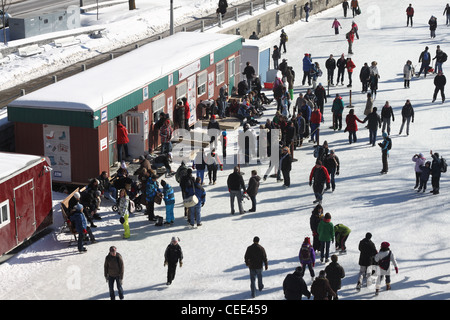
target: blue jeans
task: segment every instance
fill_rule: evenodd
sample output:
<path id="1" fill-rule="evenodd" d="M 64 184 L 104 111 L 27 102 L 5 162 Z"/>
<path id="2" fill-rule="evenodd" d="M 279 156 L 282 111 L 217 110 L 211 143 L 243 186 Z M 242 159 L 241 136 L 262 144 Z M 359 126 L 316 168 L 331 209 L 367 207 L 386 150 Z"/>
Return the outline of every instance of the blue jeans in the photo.
<path id="1" fill-rule="evenodd" d="M 114 283 L 115 282 L 116 282 L 118 291 L 119 297 L 121 300 L 124 299 L 123 289 L 119 277 L 113 277 L 109 276 L 108 279 L 109 291 L 111 300 L 115 300 Z"/>
<path id="2" fill-rule="evenodd" d="M 108 190 L 106 190 L 105 189 L 107 197 L 111 200 L 114 201 L 118 200 L 117 199 L 117 189 L 115 187 L 111 186 L 110 186 Z"/>
<path id="3" fill-rule="evenodd" d="M 316 141 L 318 140 L 318 136 L 319 128 L 320 124 L 311 123 L 311 140 Z"/>
<path id="4" fill-rule="evenodd" d="M 251 283 L 250 285 L 252 296 L 253 297 L 257 296 L 256 295 L 256 286 L 255 284 L 256 280 L 257 277 L 258 281 L 258 288 L 260 291 L 262 290 L 264 286 L 262 280 L 262 268 L 260 269 L 249 269 L 250 271 L 250 279 Z"/>
<path id="5" fill-rule="evenodd" d="M 190 221 L 191 225 L 193 225 L 195 220 L 198 226 L 201 222 L 201 203 L 199 202 L 198 204 L 194 206 L 189 208 L 190 216 Z"/>
<path id="6" fill-rule="evenodd" d="M 204 176 L 205 170 L 204 169 L 202 170 L 197 169 L 196 172 L 196 177 L 200 177 L 201 179 L 201 183 L 202 185 L 204 180 Z"/>
<path id="7" fill-rule="evenodd" d="M 371 145 L 372 143 L 372 146 L 374 146 L 376 141 L 377 133 L 377 129 L 369 129 L 369 140 Z"/>
<path id="8" fill-rule="evenodd" d="M 172 151 L 172 143 L 170 142 L 166 142 L 162 144 L 161 149 L 161 153 L 168 153 Z"/>
<path id="9" fill-rule="evenodd" d="M 442 69 L 442 67 L 443 63 L 441 62 L 436 62 L 435 74 L 436 73 L 444 71 Z"/>

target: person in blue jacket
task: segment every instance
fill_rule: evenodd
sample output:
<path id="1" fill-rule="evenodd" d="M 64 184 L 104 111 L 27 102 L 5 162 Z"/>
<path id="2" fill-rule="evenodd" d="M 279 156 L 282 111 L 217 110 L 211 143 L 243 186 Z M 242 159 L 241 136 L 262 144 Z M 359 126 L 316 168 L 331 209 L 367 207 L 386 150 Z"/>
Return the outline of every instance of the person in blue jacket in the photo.
<path id="1" fill-rule="evenodd" d="M 201 209 L 205 203 L 206 197 L 206 193 L 204 189 L 201 184 L 201 178 L 197 177 L 195 181 L 195 184 L 194 193 L 198 200 L 197 204 L 194 206 L 189 208 L 190 214 L 190 226 L 194 228 L 194 221 L 196 221 L 198 227 L 202 225 L 201 220 Z"/>
<path id="2" fill-rule="evenodd" d="M 305 53 L 305 55 L 303 59 L 303 74 L 302 85 L 304 86 L 306 81 L 306 77 L 308 80 L 308 84 L 310 87 L 311 83 L 311 74 L 310 74 L 312 66 L 313 66 L 311 58 L 311 55 L 307 53 Z"/>
<path id="3" fill-rule="evenodd" d="M 75 210 L 70 217 L 71 222 L 75 225 L 75 228 L 78 234 L 78 251 L 80 252 L 84 252 L 88 250 L 83 246 L 84 235 L 87 233 L 87 222 L 83 212 L 83 205 L 81 204 L 77 204 L 74 208 Z"/>
<path id="4" fill-rule="evenodd" d="M 166 181 L 162 180 L 161 183 L 162 189 L 163 187 L 162 193 L 163 191 L 163 197 L 166 207 L 166 220 L 165 224 L 173 224 L 174 222 L 174 208 L 175 200 L 174 191 L 173 189 Z"/>
<path id="5" fill-rule="evenodd" d="M 155 197 L 158 193 L 162 193 L 158 186 L 157 181 L 157 176 L 152 174 L 151 179 L 148 179 L 145 192 L 146 196 L 147 204 L 147 210 L 146 214 L 148 215 L 148 220 L 151 221 L 156 221 L 156 219 L 154 213 L 154 201 Z"/>

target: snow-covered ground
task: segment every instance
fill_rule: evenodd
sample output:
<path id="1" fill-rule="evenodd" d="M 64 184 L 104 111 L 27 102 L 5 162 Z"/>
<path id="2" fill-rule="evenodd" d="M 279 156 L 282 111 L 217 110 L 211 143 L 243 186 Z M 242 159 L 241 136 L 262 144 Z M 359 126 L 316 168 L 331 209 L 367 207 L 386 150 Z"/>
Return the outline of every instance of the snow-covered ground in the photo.
<path id="1" fill-rule="evenodd" d="M 321 141 L 326 140 L 342 162 L 335 193 L 325 193 L 323 204 L 325 212 L 331 212 L 333 224 L 341 223 L 352 229 L 347 244 L 347 254 L 338 257 L 346 273 L 339 295 L 342 300 L 445 300 L 450 298 L 450 235 L 445 227 L 449 207 L 448 174 L 442 174 L 440 194 L 418 193 L 413 188 L 415 180 L 412 156 L 421 151 L 430 161 L 430 149 L 450 159 L 448 103 L 432 102 L 433 76 L 413 78 L 410 89 L 403 89 L 402 70 L 408 58 L 416 65 L 421 51 L 428 45 L 433 57 L 437 45 L 448 52 L 449 32 L 441 16 L 444 6 L 441 1 L 433 0 L 413 4 L 416 11 L 413 28 L 406 28 L 405 10 L 410 1 L 360 1 L 362 14 L 354 19 L 359 25 L 360 40 L 355 40 L 353 60 L 357 66 L 354 73 L 352 102 L 357 116 L 363 118 L 366 95 L 360 93 L 359 71 L 364 62 L 377 61 L 380 74 L 379 90 L 374 105 L 380 109 L 387 100 L 394 107 L 395 120 L 392 124 L 393 149 L 389 152 L 389 174 L 381 175 L 381 152 L 378 146 L 373 147 L 368 144 L 368 130 L 359 124 L 358 143 L 349 145 L 347 133 L 331 131 L 331 99 L 325 105 L 325 123 L 321 127 Z M 79 254 L 75 246 L 68 247 L 69 235 L 57 233 L 62 223 L 59 202 L 65 195 L 54 192 L 54 230 L 0 265 L 0 300 L 28 299 L 33 300 L 110 299 L 103 274 L 103 265 L 109 246 L 115 245 L 123 257 L 125 264 L 124 290 L 126 299 L 177 300 L 236 300 L 251 299 L 249 273 L 244 263 L 244 253 L 255 235 L 259 236 L 268 256 L 269 269 L 263 272 L 265 289 L 257 294 L 257 300 L 284 300 L 282 288 L 284 277 L 298 266 L 298 252 L 304 236 L 311 236 L 309 223 L 314 197 L 307 180 L 315 161 L 311 144 L 307 144 L 295 152 L 290 188 L 285 189 L 272 178 L 262 183 L 257 197 L 257 212 L 231 216 L 226 180 L 234 164 L 226 164 L 223 172 L 219 172 L 217 185 L 206 185 L 207 199 L 202 211 L 203 226 L 193 230 L 187 228 L 183 215 L 180 191 L 174 178 L 166 179 L 176 190 L 175 226 L 158 228 L 149 224 L 143 214 L 137 213 L 130 217 L 131 238 L 124 241 L 121 236 L 123 231 L 116 213 L 112 212 L 107 201 L 101 211 L 103 218 L 94 232 L 99 242 L 88 246 L 87 254 Z M 306 51 L 323 67 L 330 52 L 336 56 L 348 52 L 344 35 L 353 18 L 344 19 L 341 7 L 335 7 L 311 17 L 308 23 L 302 21 L 284 28 L 289 36 L 286 57 L 296 72 L 295 93 L 306 92 L 306 87 L 301 86 L 301 59 Z M 358 293 L 355 289 L 359 268 L 358 242 L 370 231 L 377 248 L 384 240 L 389 242 L 399 264 L 399 274 L 392 274 L 392 291 L 382 291 L 378 297 L 374 297 L 374 288 L 364 288 Z M 163 253 L 172 236 L 178 236 L 184 253 L 184 263 L 171 286 L 166 286 L 166 269 L 163 265 Z M 416 112 L 409 136 L 398 134 L 401 121 L 401 108 L 409 98 Z M 242 169 L 247 184 L 252 169 L 256 169 L 261 177 L 268 165 L 243 165 Z M 427 22 L 432 14 L 438 17 L 437 37 L 430 40 Z M 349 90 L 345 85 L 329 89 L 331 97 L 341 93 L 347 106 L 349 100 Z M 331 24 L 336 16 L 343 26 L 340 36 L 335 36 Z M 261 40 L 277 44 L 279 35 L 278 31 Z M 261 120 L 274 115 L 273 104 Z M 315 267 L 316 274 L 326 266 L 318 261 Z M 156 213 L 165 216 L 162 204 L 156 207 Z M 304 279 L 310 287 L 311 280 L 307 271 Z M 237 133 L 232 132 L 229 139 L 236 139 Z M 247 200 L 244 205 L 247 211 L 251 205 Z M 431 191 L 431 179 L 427 187 Z M 444 72 L 449 68 L 444 63 Z"/>

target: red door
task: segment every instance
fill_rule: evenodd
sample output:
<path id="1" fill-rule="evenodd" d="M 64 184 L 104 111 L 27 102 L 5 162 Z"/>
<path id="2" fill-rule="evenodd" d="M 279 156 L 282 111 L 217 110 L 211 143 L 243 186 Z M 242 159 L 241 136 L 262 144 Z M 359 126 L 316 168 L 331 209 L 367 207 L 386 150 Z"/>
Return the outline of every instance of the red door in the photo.
<path id="1" fill-rule="evenodd" d="M 30 180 L 17 187 L 14 190 L 15 216 L 16 229 L 16 233 L 17 243 L 21 243 L 28 238 L 32 236 L 36 229 L 35 208 L 34 186 L 33 181 L 34 180 Z"/>

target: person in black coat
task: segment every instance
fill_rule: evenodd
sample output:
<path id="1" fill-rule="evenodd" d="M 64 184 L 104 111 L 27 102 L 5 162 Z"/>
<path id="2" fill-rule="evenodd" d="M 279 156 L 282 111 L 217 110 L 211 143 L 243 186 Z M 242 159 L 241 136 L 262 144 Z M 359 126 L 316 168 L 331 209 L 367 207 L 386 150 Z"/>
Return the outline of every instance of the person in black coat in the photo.
<path id="1" fill-rule="evenodd" d="M 183 253 L 181 248 L 179 244 L 179 238 L 175 237 L 172 237 L 171 242 L 167 247 L 164 254 L 164 266 L 168 266 L 167 279 L 167 285 L 170 285 L 175 277 L 178 261 L 181 268 L 182 267 Z"/>
<path id="2" fill-rule="evenodd" d="M 242 204 L 242 193 L 241 188 L 245 194 L 247 192 L 243 178 L 240 172 L 240 168 L 237 166 L 235 166 L 233 172 L 228 176 L 227 183 L 228 191 L 230 192 L 230 196 L 231 214 L 234 214 L 235 210 L 234 209 L 234 199 L 237 198 L 240 215 L 241 214 L 245 213 L 244 212 Z"/>
<path id="3" fill-rule="evenodd" d="M 427 75 L 431 61 L 431 57 L 428 46 L 426 46 L 424 51 L 420 54 L 419 61 L 420 64 L 421 62 L 421 66 L 419 72 L 417 76 L 419 77 L 423 70 L 424 74 L 424 78 Z"/>
<path id="4" fill-rule="evenodd" d="M 328 299 L 333 300 L 338 300 L 338 294 L 337 296 L 338 291 L 341 287 L 341 279 L 345 277 L 345 272 L 342 266 L 337 262 L 338 260 L 338 256 L 334 254 L 330 257 L 332 262 L 325 268 L 326 277 L 329 281 L 330 285 L 332 289 L 336 294 Z"/>
<path id="5" fill-rule="evenodd" d="M 302 266 L 298 266 L 292 274 L 287 275 L 283 282 L 283 289 L 284 295 L 286 300 L 302 300 L 302 296 L 305 295 L 310 300 L 311 295 L 304 280 L 302 276 Z"/>
<path id="6" fill-rule="evenodd" d="M 377 107 L 373 107 L 372 112 L 366 116 L 364 120 L 363 119 L 363 123 L 368 122 L 367 126 L 369 130 L 369 143 L 373 145 L 374 147 L 376 141 L 377 133 L 378 128 L 381 128 L 381 118 L 377 113 Z"/>
<path id="7" fill-rule="evenodd" d="M 316 252 L 320 250 L 320 246 L 319 235 L 317 231 L 318 227 L 318 226 L 321 220 L 321 215 L 323 215 L 323 208 L 321 204 L 317 204 L 315 208 L 314 208 L 310 217 L 310 226 L 313 236 L 313 248 Z"/>
<path id="8" fill-rule="evenodd" d="M 330 176 L 330 182 L 331 183 L 327 183 L 326 190 L 330 189 L 330 184 L 333 192 L 335 189 L 335 175 L 339 175 L 340 163 L 339 159 L 336 155 L 334 151 L 335 150 L 331 150 L 329 154 L 324 158 L 323 163 L 324 165 L 327 169 Z"/>
<path id="9" fill-rule="evenodd" d="M 325 63 L 325 66 L 327 70 L 327 80 L 330 85 L 334 85 L 334 79 L 333 81 L 334 73 L 334 72 L 336 68 L 336 60 L 334 59 L 332 54 L 331 54 Z"/>
<path id="10" fill-rule="evenodd" d="M 290 173 L 292 166 L 292 159 L 289 148 L 288 147 L 284 147 L 280 158 L 280 168 L 283 175 L 284 185 L 285 188 L 290 187 Z"/>
<path id="11" fill-rule="evenodd" d="M 343 53 L 340 58 L 337 61 L 337 70 L 338 68 L 337 80 L 336 85 L 338 85 L 340 81 L 342 86 L 343 85 L 344 79 L 345 70 L 347 63 L 347 58 L 346 60 Z"/>
<path id="12" fill-rule="evenodd" d="M 441 171 L 441 161 L 439 157 L 439 153 L 435 152 L 434 154 L 430 149 L 430 154 L 432 158 L 431 168 L 432 184 L 432 191 L 429 192 L 435 194 L 439 194 L 440 183 Z"/>
<path id="13" fill-rule="evenodd" d="M 246 62 L 246 66 L 244 69 L 243 73 L 246 77 L 248 86 L 248 89 L 251 90 L 251 85 L 252 81 L 255 76 L 256 72 L 254 68 L 249 61 Z"/>
<path id="14" fill-rule="evenodd" d="M 367 63 L 364 63 L 364 65 L 361 69 L 360 74 L 360 80 L 362 84 L 362 93 L 367 93 L 369 82 L 370 84 L 370 69 Z"/>
<path id="15" fill-rule="evenodd" d="M 371 270 L 370 271 L 370 267 L 374 264 L 374 257 L 378 252 L 376 249 L 375 245 L 371 240 L 372 234 L 368 232 L 365 236 L 365 238 L 360 241 L 358 248 L 360 252 L 359 260 L 360 270 L 357 285 L 357 290 L 360 290 L 364 279 L 366 279 L 366 284 L 369 276 L 369 272 L 375 273 L 375 269 Z"/>
<path id="16" fill-rule="evenodd" d="M 224 18 L 225 14 L 227 11 L 227 9 L 228 5 L 227 0 L 219 0 L 218 4 L 217 13 L 217 14 L 221 14 L 221 17 Z"/>
<path id="17" fill-rule="evenodd" d="M 446 84 L 446 79 L 445 75 L 441 72 L 439 72 L 434 79 L 435 90 L 434 91 L 432 103 L 433 102 L 437 99 L 436 98 L 438 93 L 440 90 L 442 101 L 443 104 L 445 101 L 445 97 L 444 88 Z"/>

